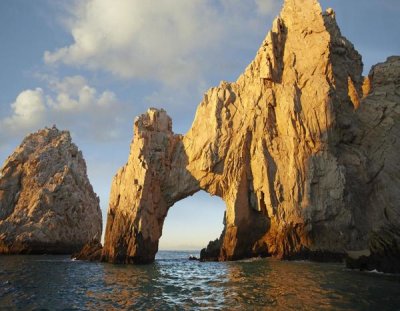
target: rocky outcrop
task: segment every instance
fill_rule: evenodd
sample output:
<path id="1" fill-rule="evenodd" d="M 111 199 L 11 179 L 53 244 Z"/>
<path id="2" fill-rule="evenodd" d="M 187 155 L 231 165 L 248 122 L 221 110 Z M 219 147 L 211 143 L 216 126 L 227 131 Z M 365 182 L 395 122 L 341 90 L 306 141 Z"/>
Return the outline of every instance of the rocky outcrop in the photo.
<path id="1" fill-rule="evenodd" d="M 60 131 L 54 127 L 44 129 L 26 137 L 22 143 L 6 161 L 0 171 L 0 253 L 7 254 L 31 253 L 64 254 L 75 252 L 92 239 L 101 237 L 102 223 L 99 201 L 90 184 L 86 172 L 86 165 L 81 152 L 71 141 L 70 132 Z"/>
<path id="2" fill-rule="evenodd" d="M 93 240 L 88 243 L 84 245 L 82 249 L 78 252 L 73 254 L 71 257 L 73 260 L 92 261 L 99 261 L 101 260 L 102 252 L 102 247 L 101 243 L 97 240 Z"/>
<path id="3" fill-rule="evenodd" d="M 221 245 L 221 238 L 219 238 L 217 239 L 209 242 L 206 248 L 203 248 L 200 253 L 200 261 L 218 261 L 220 253 Z"/>
<path id="4" fill-rule="evenodd" d="M 110 204 L 107 219 L 106 233 L 103 255 L 103 260 L 112 262 L 133 263 L 148 263 L 153 261 L 158 248 L 158 241 L 161 236 L 163 223 L 169 208 L 177 201 L 200 190 L 199 182 L 194 178 L 186 168 L 187 164 L 187 159 L 181 135 L 174 135 L 172 131 L 172 123 L 170 118 L 164 110 L 149 109 L 147 113 L 137 118 L 134 124 L 134 140 L 131 147 L 128 163 L 118 172 L 113 181 L 110 197 Z"/>
<path id="5" fill-rule="evenodd" d="M 362 155 L 362 165 L 358 170 L 364 191 L 363 195 L 361 220 L 368 231 L 368 249 L 371 256 L 361 256 L 359 260 L 355 260 L 349 257 L 347 261 L 349 267 L 395 273 L 400 273 L 400 147 L 400 57 L 389 57 L 385 63 L 377 64 L 372 68 L 366 81 L 369 86 L 369 92 L 364 97 L 356 116 L 354 150 L 352 154 Z"/>
<path id="6" fill-rule="evenodd" d="M 191 128 L 185 136 L 175 135 L 172 131 L 171 121 L 164 110 L 151 109 L 135 121 L 134 137 L 128 162 L 114 178 L 108 215 L 103 260 L 113 262 L 146 263 L 154 260 L 164 220 L 170 207 L 176 202 L 202 189 L 223 199 L 226 204 L 225 227 L 219 243 L 211 243 L 213 248 L 218 244 L 217 260 L 232 260 L 261 255 L 282 258 L 342 259 L 347 251 L 367 249 L 371 232 L 377 232 L 391 222 L 398 226 L 397 220 L 393 220 L 399 212 L 397 189 L 400 185 L 398 146 L 398 105 L 397 68 L 388 64 L 375 67 L 369 79 L 363 79 L 361 57 L 350 42 L 342 36 L 336 23 L 334 10 L 322 12 L 317 0 L 286 0 L 283 9 L 261 46 L 254 60 L 235 83 L 222 82 L 218 87 L 210 89 L 199 106 Z M 380 91 L 380 85 L 390 82 L 393 93 Z M 207 260 L 207 254 L 215 255 L 215 249 L 205 249 L 201 260 Z M 385 66 L 392 67 L 390 76 Z M 397 63 L 397 57 L 388 61 Z"/>

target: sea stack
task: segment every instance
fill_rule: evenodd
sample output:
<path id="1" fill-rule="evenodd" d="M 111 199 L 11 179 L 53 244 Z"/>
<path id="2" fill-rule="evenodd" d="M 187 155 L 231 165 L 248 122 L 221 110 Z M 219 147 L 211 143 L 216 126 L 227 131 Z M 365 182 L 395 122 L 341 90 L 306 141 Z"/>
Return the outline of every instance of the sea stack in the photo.
<path id="1" fill-rule="evenodd" d="M 94 240 L 101 240 L 102 220 L 98 197 L 94 192 L 87 176 L 86 165 L 81 152 L 72 141 L 68 131 L 60 131 L 56 127 L 44 129 L 27 136 L 22 143 L 6 161 L 0 171 L 0 254 L 69 254 L 82 248 L 84 244 Z"/>
<path id="2" fill-rule="evenodd" d="M 226 204 L 225 227 L 220 239 L 212 243 L 212 249 L 202 251 L 202 259 L 233 260 L 256 256 L 267 256 L 324 260 L 341 260 L 350 251 L 378 251 L 398 255 L 400 219 L 400 142 L 399 57 L 391 57 L 386 63 L 375 66 L 367 78 L 362 77 L 363 65 L 361 57 L 352 44 L 341 34 L 332 9 L 323 12 L 317 0 L 286 0 L 280 16 L 276 19 L 252 62 L 235 83 L 223 82 L 206 93 L 198 108 L 191 128 L 185 136 L 172 133 L 172 121 L 164 110 L 151 109 L 135 121 L 134 137 L 128 162 L 115 176 L 112 186 L 103 253 L 103 260 L 111 262 L 146 263 L 153 261 L 156 254 L 164 220 L 170 207 L 176 202 L 202 189 L 223 199 Z"/>

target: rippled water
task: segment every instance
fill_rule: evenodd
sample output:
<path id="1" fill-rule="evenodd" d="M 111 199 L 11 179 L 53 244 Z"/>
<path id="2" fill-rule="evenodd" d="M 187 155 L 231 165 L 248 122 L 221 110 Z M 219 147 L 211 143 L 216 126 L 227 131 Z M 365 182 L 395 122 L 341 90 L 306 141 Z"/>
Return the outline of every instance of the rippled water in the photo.
<path id="1" fill-rule="evenodd" d="M 189 252 L 159 252 L 156 262 L 152 265 L 140 266 L 121 266 L 108 264 L 73 261 L 64 256 L 0 256 L 0 309 L 12 309 L 31 310 L 40 308 L 55 309 L 110 310 L 124 309 L 137 310 L 207 310 L 211 309 L 236 310 L 400 310 L 400 276 L 356 272 L 346 270 L 342 265 L 322 264 L 303 262 L 287 262 L 268 259 L 223 263 L 201 263 L 187 260 Z"/>

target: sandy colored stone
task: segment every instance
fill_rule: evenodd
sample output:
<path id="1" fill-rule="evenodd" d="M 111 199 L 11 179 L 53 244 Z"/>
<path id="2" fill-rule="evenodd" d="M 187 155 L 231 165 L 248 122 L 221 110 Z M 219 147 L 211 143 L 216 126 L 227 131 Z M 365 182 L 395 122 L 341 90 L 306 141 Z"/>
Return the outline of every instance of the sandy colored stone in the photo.
<path id="1" fill-rule="evenodd" d="M 81 152 L 71 141 L 70 132 L 60 131 L 54 127 L 44 129 L 26 137 L 22 143 L 6 161 L 0 171 L 0 253 L 71 253 L 78 250 L 85 244 L 93 239 L 101 239 L 102 221 L 98 198 L 89 182 L 86 172 L 86 165 Z"/>
<path id="2" fill-rule="evenodd" d="M 317 0 L 286 0 L 280 16 L 276 19 L 252 62 L 235 83 L 223 82 L 206 93 L 198 108 L 191 129 L 183 136 L 173 134 L 170 119 L 164 110 L 151 109 L 135 121 L 134 137 L 128 162 L 115 176 L 112 187 L 103 254 L 103 260 L 112 262 L 145 263 L 153 261 L 156 254 L 164 220 L 170 207 L 176 202 L 202 189 L 223 199 L 226 204 L 225 227 L 219 242 L 220 247 L 218 260 L 232 260 L 261 255 L 267 255 L 284 258 L 340 259 L 349 250 L 356 251 L 366 249 L 371 231 L 386 226 L 387 222 L 384 218 L 384 206 L 375 206 L 376 202 L 387 204 L 388 199 L 396 203 L 389 205 L 390 218 L 398 216 L 399 161 L 397 140 L 399 136 L 395 117 L 398 113 L 398 86 L 393 86 L 392 103 L 389 109 L 379 101 L 389 94 L 377 87 L 395 79 L 381 66 L 376 67 L 368 81 L 363 78 L 361 57 L 350 42 L 340 34 L 332 8 L 323 13 Z M 381 197 L 380 190 L 389 182 L 388 193 Z M 387 170 L 375 176 L 383 161 Z M 368 129 L 375 125 L 373 139 Z M 393 74 L 398 74 L 397 68 L 391 67 Z M 377 151 L 385 141 L 383 152 Z M 384 139 L 389 134 L 390 140 Z"/>

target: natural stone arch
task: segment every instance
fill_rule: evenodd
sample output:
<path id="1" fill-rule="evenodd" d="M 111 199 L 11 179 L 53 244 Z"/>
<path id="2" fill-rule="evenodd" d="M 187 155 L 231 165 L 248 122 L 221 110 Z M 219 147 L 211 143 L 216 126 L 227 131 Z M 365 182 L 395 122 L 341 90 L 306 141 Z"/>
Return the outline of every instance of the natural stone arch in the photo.
<path id="1" fill-rule="evenodd" d="M 351 220 L 351 213 L 339 213 L 331 215 L 330 206 L 334 205 L 343 210 L 343 191 L 332 199 L 330 190 L 343 189 L 343 180 L 337 158 L 330 145 L 337 143 L 341 129 L 334 129 L 336 114 L 354 113 L 346 90 L 349 75 L 359 88 L 362 68 L 359 55 L 340 33 L 333 18 L 322 13 L 317 1 L 286 0 L 281 16 L 277 18 L 253 61 L 235 83 L 222 82 L 219 87 L 210 89 L 199 106 L 191 128 L 185 136 L 173 135 L 171 121 L 164 111 L 151 109 L 135 121 L 134 140 L 127 165 L 118 172 L 112 186 L 104 252 L 104 260 L 115 262 L 150 262 L 154 259 L 164 219 L 168 209 L 175 202 L 202 189 L 223 199 L 226 204 L 225 228 L 220 247 L 219 260 L 228 260 L 265 254 L 281 257 L 299 253 L 310 248 L 322 249 L 328 244 L 331 251 L 342 251 L 349 239 L 337 240 L 340 231 L 347 231 Z M 356 61 L 342 64 L 342 59 L 332 60 L 336 41 L 345 44 L 341 51 Z M 314 158 L 328 159 L 318 170 L 325 172 L 321 177 L 312 169 Z M 313 230 L 313 217 L 324 234 L 320 240 Z M 313 201 L 313 193 L 309 194 L 311 186 L 318 199 Z M 315 207 L 314 202 L 322 202 L 322 206 Z M 321 209 L 319 215 L 313 212 Z M 321 220 L 328 220 L 320 226 Z"/>
<path id="2" fill-rule="evenodd" d="M 244 206 L 249 204 L 247 197 L 247 178 L 242 178 L 237 182 L 231 183 L 232 190 L 228 191 L 229 197 L 222 189 L 216 176 L 194 176 L 188 169 L 199 170 L 200 174 L 215 167 L 219 163 L 214 163 L 217 158 L 206 150 L 198 159 L 192 158 L 190 166 L 187 150 L 193 148 L 189 134 L 185 140 L 181 135 L 173 135 L 171 119 L 164 110 L 149 109 L 147 113 L 137 118 L 134 125 L 134 140 L 127 165 L 120 169 L 113 181 L 106 230 L 106 238 L 104 248 L 104 260 L 113 262 L 136 263 L 147 263 L 153 261 L 158 250 L 158 242 L 161 236 L 164 220 L 170 207 L 180 200 L 201 190 L 222 198 L 226 204 L 227 209 L 225 221 L 228 225 L 224 231 L 223 247 L 221 247 L 220 258 L 225 260 L 245 257 L 253 255 L 251 250 L 253 243 L 248 243 L 253 239 L 261 237 L 254 234 L 259 223 L 262 224 L 262 233 L 266 231 L 267 219 L 258 211 L 252 210 L 245 211 Z M 199 162 L 204 160 L 205 156 L 207 162 Z M 239 176 L 246 177 L 241 172 Z M 241 207 L 239 212 L 237 206 Z"/>
<path id="3" fill-rule="evenodd" d="M 163 223 L 169 208 L 177 201 L 195 193 L 200 190 L 199 184 L 185 168 L 187 160 L 183 151 L 182 137 L 172 133 L 172 123 L 165 111 L 159 111 L 151 108 L 147 113 L 137 118 L 134 124 L 134 142 L 132 143 L 128 162 L 117 174 L 114 179 L 110 196 L 110 204 L 107 221 L 106 236 L 103 254 L 104 259 L 111 262 L 144 263 L 153 261 L 158 248 L 158 241 L 161 236 Z"/>
<path id="4" fill-rule="evenodd" d="M 361 57 L 348 40 L 340 34 L 332 9 L 323 13 L 317 0 L 285 0 L 285 5 L 252 62 L 234 84 L 223 82 L 218 87 L 210 89 L 199 106 L 191 128 L 185 136 L 173 135 L 171 121 L 164 110 L 151 109 L 135 121 L 135 132 L 128 163 L 114 178 L 111 194 L 103 254 L 103 260 L 114 262 L 145 263 L 153 261 L 167 210 L 177 201 L 202 189 L 223 199 L 226 204 L 225 228 L 219 247 L 218 260 L 228 260 L 260 255 L 269 255 L 281 258 L 302 258 L 339 259 L 349 250 L 365 250 L 369 243 L 372 254 L 393 253 L 393 258 L 399 258 L 399 217 L 389 216 L 398 214 L 400 171 L 398 158 L 399 140 L 398 103 L 399 59 L 395 57 L 373 68 L 364 88 Z M 368 138 L 372 133 L 376 139 Z M 385 195 L 380 194 L 385 187 Z"/>

